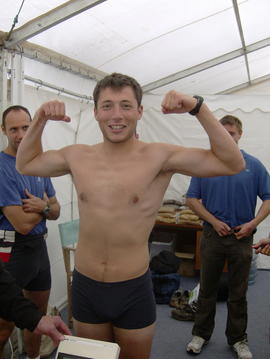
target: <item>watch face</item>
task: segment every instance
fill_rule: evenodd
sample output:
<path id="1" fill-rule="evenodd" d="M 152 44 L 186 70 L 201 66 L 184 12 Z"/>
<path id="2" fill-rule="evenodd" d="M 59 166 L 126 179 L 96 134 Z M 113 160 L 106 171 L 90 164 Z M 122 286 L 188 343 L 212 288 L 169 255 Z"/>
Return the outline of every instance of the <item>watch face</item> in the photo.
<path id="1" fill-rule="evenodd" d="M 43 211 L 43 214 L 46 215 L 50 212 L 50 207 L 46 206 Z"/>

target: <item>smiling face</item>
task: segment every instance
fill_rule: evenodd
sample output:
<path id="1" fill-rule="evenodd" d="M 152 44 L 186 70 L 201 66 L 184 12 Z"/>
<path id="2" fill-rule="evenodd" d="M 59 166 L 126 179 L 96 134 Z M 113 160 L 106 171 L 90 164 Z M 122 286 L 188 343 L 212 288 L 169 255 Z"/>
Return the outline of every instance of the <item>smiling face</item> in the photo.
<path id="1" fill-rule="evenodd" d="M 7 136 L 8 142 L 8 146 L 5 152 L 14 156 L 16 156 L 17 150 L 21 141 L 30 125 L 31 120 L 29 116 L 25 111 L 21 110 L 12 110 L 6 115 L 5 120 L 5 125 L 2 129 L 3 133 Z"/>
<path id="2" fill-rule="evenodd" d="M 124 142 L 133 137 L 136 129 L 137 123 L 141 118 L 143 110 L 142 106 L 139 106 L 133 90 L 130 86 L 126 86 L 119 89 L 115 89 L 110 87 L 101 90 L 95 111 L 95 117 L 103 134 L 104 140 L 114 143 Z"/>

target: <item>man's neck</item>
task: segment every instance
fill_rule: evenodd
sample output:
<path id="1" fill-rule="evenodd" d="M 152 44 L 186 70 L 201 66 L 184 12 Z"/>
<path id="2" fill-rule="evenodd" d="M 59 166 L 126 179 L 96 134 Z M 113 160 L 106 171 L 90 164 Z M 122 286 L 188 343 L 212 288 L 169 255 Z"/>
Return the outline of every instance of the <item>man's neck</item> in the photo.
<path id="1" fill-rule="evenodd" d="M 8 147 L 4 150 L 3 151 L 4 153 L 10 155 L 14 157 L 16 157 L 17 151 L 15 151 L 9 147 Z"/>
<path id="2" fill-rule="evenodd" d="M 117 143 L 113 143 L 108 141 L 103 141 L 102 146 L 104 153 L 105 153 L 111 157 L 119 156 L 120 157 L 125 157 L 131 153 L 136 148 L 137 148 L 139 141 L 134 138 L 130 140 Z"/>

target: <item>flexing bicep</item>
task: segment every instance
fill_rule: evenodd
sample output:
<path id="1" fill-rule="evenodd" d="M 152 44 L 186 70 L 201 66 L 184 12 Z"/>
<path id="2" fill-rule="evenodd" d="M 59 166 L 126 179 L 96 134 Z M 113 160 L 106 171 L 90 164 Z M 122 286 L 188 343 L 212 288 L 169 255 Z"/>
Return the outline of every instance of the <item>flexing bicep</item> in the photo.
<path id="1" fill-rule="evenodd" d="M 23 174 L 34 176 L 51 177 L 56 177 L 70 173 L 68 164 L 66 160 L 65 153 L 65 149 L 60 150 L 50 150 L 39 154 L 30 161 L 26 163 L 22 164 L 17 162 L 16 167 L 19 172 Z"/>
<path id="2" fill-rule="evenodd" d="M 4 215 L 12 225 L 15 229 L 18 232 L 25 235 L 29 233 L 42 219 L 43 218 L 41 214 L 35 213 L 28 213 L 24 212 L 21 206 L 5 206 L 7 207 L 2 207 L 2 211 Z"/>
<path id="3" fill-rule="evenodd" d="M 227 165 L 215 156 L 211 150 L 192 148 L 188 148 L 177 146 L 172 146 L 171 150 L 167 160 L 164 165 L 165 169 L 171 171 L 175 173 L 179 173 L 191 176 L 200 177 L 206 177 L 226 175 L 230 175 L 235 174 Z"/>

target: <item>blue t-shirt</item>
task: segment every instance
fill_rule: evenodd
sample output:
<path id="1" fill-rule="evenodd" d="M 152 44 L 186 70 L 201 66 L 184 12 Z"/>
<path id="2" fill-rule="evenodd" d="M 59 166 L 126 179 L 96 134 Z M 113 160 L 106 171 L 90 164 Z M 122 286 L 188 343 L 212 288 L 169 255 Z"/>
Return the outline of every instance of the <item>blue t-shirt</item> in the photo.
<path id="1" fill-rule="evenodd" d="M 0 207 L 13 206 L 11 205 L 22 206 L 22 199 L 28 198 L 25 193 L 25 189 L 35 196 L 43 199 L 44 191 L 49 198 L 55 196 L 55 191 L 51 182 L 50 178 L 22 175 L 18 173 L 15 167 L 16 163 L 16 157 L 0 152 Z M 34 227 L 29 234 L 33 235 L 45 233 L 47 231 L 45 218 Z M 0 209 L 0 229 L 5 230 L 15 230 L 13 226 L 3 214 Z"/>
<path id="2" fill-rule="evenodd" d="M 190 185 L 187 193 L 187 197 L 201 199 L 203 204 L 207 210 L 217 218 L 227 224 L 232 228 L 252 220 L 255 215 L 257 196 L 263 201 L 270 200 L 270 177 L 265 167 L 259 160 L 243 151 L 241 151 L 246 162 L 246 168 L 239 173 L 231 176 L 223 176 L 203 178 L 192 177 Z"/>

